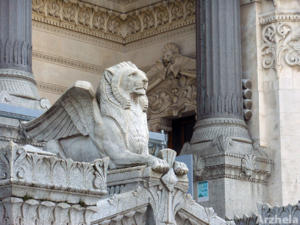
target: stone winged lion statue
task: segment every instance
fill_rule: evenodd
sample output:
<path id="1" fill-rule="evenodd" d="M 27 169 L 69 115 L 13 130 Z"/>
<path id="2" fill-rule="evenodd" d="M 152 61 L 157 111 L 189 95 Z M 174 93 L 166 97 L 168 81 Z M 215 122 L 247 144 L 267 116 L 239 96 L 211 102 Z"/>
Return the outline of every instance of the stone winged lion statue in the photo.
<path id="1" fill-rule="evenodd" d="M 169 167 L 167 162 L 148 154 L 148 142 L 149 136 L 146 113 L 148 102 L 146 94 L 146 90 L 148 85 L 148 80 L 144 72 L 140 70 L 131 62 L 123 62 L 105 70 L 101 79 L 96 93 L 94 93 L 92 86 L 89 82 L 81 81 L 77 81 L 74 86 L 67 90 L 57 101 L 51 108 L 38 118 L 32 121 L 23 124 L 23 129 L 27 137 L 36 141 L 49 142 L 46 146 L 46 150 L 57 153 L 64 158 L 71 158 L 77 161 L 92 161 L 96 159 L 108 156 L 110 159 L 110 168 L 119 168 L 144 164 L 151 166 L 154 171 L 161 172 L 167 171 Z M 180 173 L 187 173 L 185 165 L 176 165 L 175 172 Z"/>

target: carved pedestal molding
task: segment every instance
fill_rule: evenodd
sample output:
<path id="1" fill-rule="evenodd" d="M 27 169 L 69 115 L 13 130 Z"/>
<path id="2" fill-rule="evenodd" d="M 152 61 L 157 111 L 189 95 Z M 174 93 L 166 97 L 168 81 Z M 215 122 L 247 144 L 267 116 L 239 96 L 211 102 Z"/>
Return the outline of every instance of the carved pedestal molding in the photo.
<path id="1" fill-rule="evenodd" d="M 92 163 L 76 162 L 69 159 L 65 160 L 57 158 L 54 154 L 40 150 L 32 146 L 28 146 L 22 147 L 11 142 L 7 147 L 1 149 L 0 154 L 0 187 L 1 199 L 13 196 L 21 198 L 33 198 L 37 200 L 44 200 L 58 202 L 62 202 L 70 204 L 78 204 L 81 202 L 87 205 L 95 205 L 100 198 L 107 193 L 106 182 L 106 176 L 108 164 L 108 158 L 101 159 L 97 160 Z"/>

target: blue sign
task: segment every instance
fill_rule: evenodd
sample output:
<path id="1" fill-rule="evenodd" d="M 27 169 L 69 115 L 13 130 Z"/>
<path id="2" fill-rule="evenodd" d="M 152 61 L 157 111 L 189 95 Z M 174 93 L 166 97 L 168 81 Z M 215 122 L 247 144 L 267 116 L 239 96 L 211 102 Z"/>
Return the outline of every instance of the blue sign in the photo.
<path id="1" fill-rule="evenodd" d="M 208 181 L 199 181 L 197 184 L 197 190 L 198 198 L 198 202 L 209 201 L 209 186 Z"/>

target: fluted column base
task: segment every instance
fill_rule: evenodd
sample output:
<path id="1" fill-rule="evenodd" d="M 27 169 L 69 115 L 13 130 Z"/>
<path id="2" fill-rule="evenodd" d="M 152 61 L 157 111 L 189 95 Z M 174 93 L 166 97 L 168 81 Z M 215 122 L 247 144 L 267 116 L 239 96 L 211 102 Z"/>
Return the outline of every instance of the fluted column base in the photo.
<path id="1" fill-rule="evenodd" d="M 190 148 L 187 153 L 196 153 L 203 156 L 225 152 L 245 154 L 252 152 L 252 141 L 249 135 L 248 131 L 247 126 L 243 120 L 234 118 L 208 118 L 197 121 L 196 125 L 195 125 L 192 139 L 190 143 Z"/>
<path id="2" fill-rule="evenodd" d="M 32 99 L 39 99 L 39 96 L 35 81 L 32 74 L 27 72 L 17 70 L 13 69 L 0 69 L 0 90 L 2 91 L 6 91 L 8 94 L 16 96 L 21 97 Z"/>

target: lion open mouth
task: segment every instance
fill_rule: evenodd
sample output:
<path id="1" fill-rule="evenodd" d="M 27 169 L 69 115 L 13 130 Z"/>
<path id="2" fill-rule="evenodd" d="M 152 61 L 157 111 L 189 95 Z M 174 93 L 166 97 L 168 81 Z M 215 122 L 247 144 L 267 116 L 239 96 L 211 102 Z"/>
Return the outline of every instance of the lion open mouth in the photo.
<path id="1" fill-rule="evenodd" d="M 145 95 L 146 93 L 146 88 L 144 87 L 138 87 L 134 89 L 134 93 L 141 95 Z"/>

